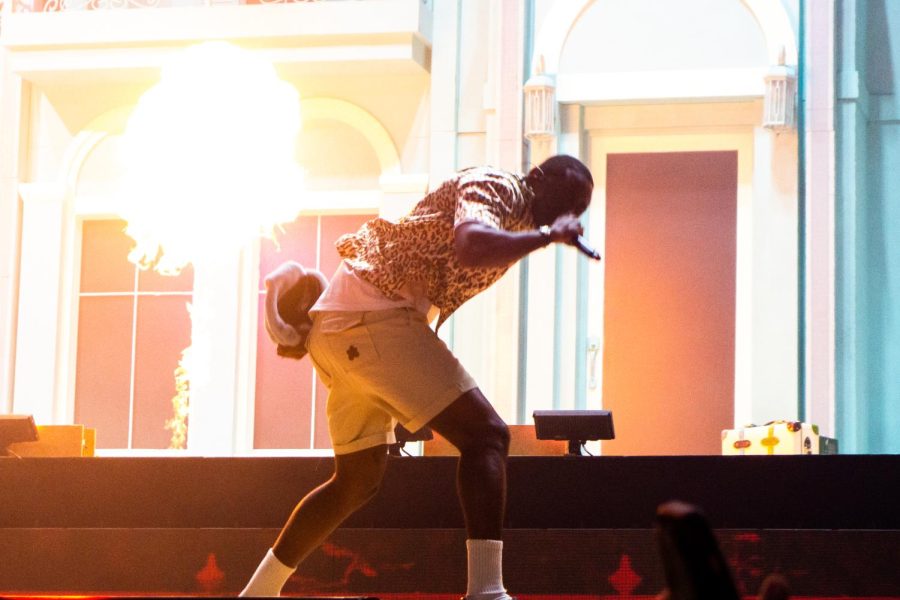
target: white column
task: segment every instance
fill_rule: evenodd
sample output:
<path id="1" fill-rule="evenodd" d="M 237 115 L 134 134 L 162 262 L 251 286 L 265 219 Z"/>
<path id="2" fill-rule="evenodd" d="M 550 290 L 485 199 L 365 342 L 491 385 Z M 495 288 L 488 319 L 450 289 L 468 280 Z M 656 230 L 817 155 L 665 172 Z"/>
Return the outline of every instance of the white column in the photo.
<path id="1" fill-rule="evenodd" d="M 229 456 L 245 445 L 246 432 L 236 426 L 236 418 L 243 412 L 238 396 L 242 388 L 240 371 L 241 359 L 242 304 L 241 299 L 242 261 L 240 251 L 223 251 L 217 260 L 194 265 L 194 293 L 191 305 L 192 335 L 189 371 L 190 387 L 190 403 L 188 437 L 188 450 L 193 454 L 208 456 Z"/>
<path id="2" fill-rule="evenodd" d="M 434 187 L 456 172 L 457 132 L 458 67 L 459 51 L 458 29 L 460 14 L 459 0 L 435 0 L 433 10 L 433 47 L 431 65 L 431 89 L 430 93 L 431 109 L 430 180 Z"/>
<path id="3" fill-rule="evenodd" d="M 554 326 L 556 306 L 555 297 L 557 270 L 556 249 L 553 245 L 530 254 L 528 258 L 527 313 L 527 337 L 525 387 L 525 413 L 527 422 L 531 422 L 531 414 L 536 409 L 553 409 L 554 387 Z M 556 153 L 557 139 L 532 140 L 529 145 L 529 159 L 532 166 L 537 165 Z"/>
<path id="4" fill-rule="evenodd" d="M 797 154 L 796 135 L 793 130 L 776 133 L 760 126 L 754 129 L 752 232 L 752 306 L 751 310 L 752 402 L 751 423 L 761 423 L 781 419 L 796 419 L 798 407 L 798 345 L 797 298 L 798 278 L 797 233 L 798 219 L 796 170 L 793 165 Z"/>
<path id="5" fill-rule="evenodd" d="M 753 137 L 749 136 L 746 145 L 739 144 L 738 157 L 738 182 L 736 216 L 736 244 L 737 248 L 735 270 L 735 322 L 734 403 L 734 426 L 739 427 L 753 423 L 754 375 L 753 350 L 754 330 L 754 266 L 757 261 L 755 254 L 755 203 L 754 175 L 756 170 Z"/>
<path id="6" fill-rule="evenodd" d="M 513 171 L 521 170 L 523 154 L 522 107 L 524 34 L 523 6 L 519 0 L 502 0 L 498 17 L 499 43 L 497 59 L 496 95 L 502 101 L 497 103 L 497 146 L 498 166 Z"/>
<path id="7" fill-rule="evenodd" d="M 237 455 L 246 454 L 254 449 L 256 377 L 258 318 L 259 244 L 251 244 L 241 252 L 239 260 L 240 275 L 237 296 L 239 300 L 235 337 L 237 366 L 235 370 L 235 381 L 234 442 L 233 453 Z"/>
<path id="8" fill-rule="evenodd" d="M 580 394 L 586 394 L 586 388 L 580 391 L 576 389 L 576 371 L 576 362 L 586 364 L 587 341 L 586 334 L 586 314 L 579 314 L 579 299 L 586 301 L 588 277 L 596 277 L 601 275 L 600 271 L 575 249 L 567 246 L 556 245 L 556 278 L 559 285 L 556 291 L 555 324 L 556 353 L 555 393 L 558 398 L 559 409 L 576 409 L 576 397 Z M 561 105 L 559 109 L 560 117 L 559 152 L 576 157 L 587 163 L 589 159 L 583 156 L 583 108 L 579 105 Z M 587 214 L 581 219 L 584 225 L 588 224 Z"/>
<path id="9" fill-rule="evenodd" d="M 524 39 L 521 3 L 516 0 L 503 0 L 491 4 L 491 47 L 487 50 L 491 59 L 485 91 L 486 122 L 488 130 L 486 154 L 490 163 L 513 172 L 520 172 L 522 163 L 522 104 L 521 99 L 523 79 L 522 59 Z M 519 306 L 519 266 L 514 266 L 492 289 L 482 305 L 485 321 L 493 341 L 483 366 L 490 375 L 491 399 L 499 413 L 509 422 L 514 422 L 516 415 L 516 403 L 518 392 Z"/>
<path id="10" fill-rule="evenodd" d="M 835 204 L 834 56 L 835 5 L 833 0 L 820 0 L 806 3 L 808 74 L 806 86 L 807 105 L 801 108 L 807 115 L 805 131 L 806 139 L 806 255 L 806 420 L 818 424 L 823 435 L 834 436 L 835 424 Z M 855 347 L 855 328 L 848 321 L 846 330 L 841 333 L 847 348 Z M 845 373 L 848 385 L 852 386 L 855 378 Z M 855 2 L 845 2 L 845 10 L 854 8 Z M 852 277 L 854 273 L 844 272 L 845 277 Z M 846 214 L 853 218 L 853 210 L 848 210 Z M 847 297 L 844 302 L 853 302 L 853 297 Z M 846 231 L 854 230 L 845 223 Z M 852 296 L 853 287 L 848 285 Z"/>
<path id="11" fill-rule="evenodd" d="M 431 71 L 430 108 L 431 109 L 429 178 L 431 187 L 435 187 L 452 175 L 457 169 L 458 127 L 457 109 L 459 78 L 459 41 L 458 34 L 460 15 L 459 0 L 434 0 Z M 438 331 L 441 338 L 453 349 L 453 331 L 456 319 L 452 319 Z"/>
<path id="12" fill-rule="evenodd" d="M 17 312 L 20 209 L 17 189 L 20 164 L 19 155 L 22 121 L 22 104 L 23 84 L 21 78 L 12 74 L 9 65 L 9 52 L 4 48 L 0 48 L 0 131 L 5 132 L 0 138 L 0 413 L 12 411 Z M 8 6 L 12 3 L 6 2 L 3 9 L 5 14 L 9 14 Z"/>
<path id="13" fill-rule="evenodd" d="M 58 362 L 60 338 L 60 314 L 62 263 L 65 235 L 67 188 L 59 184 L 20 184 L 19 193 L 23 202 L 20 272 L 13 409 L 15 413 L 32 414 L 39 424 L 50 424 L 64 422 L 56 410 L 65 392 L 58 383 Z"/>
<path id="14" fill-rule="evenodd" d="M 459 75 L 456 110 L 457 124 L 457 168 L 482 164 L 500 166 L 498 152 L 499 122 L 497 116 L 499 108 L 497 82 L 499 74 L 500 36 L 499 17 L 501 10 L 500 2 L 462 2 L 458 30 L 466 32 L 457 39 L 458 45 L 457 71 Z M 497 355 L 501 352 L 510 353 L 506 346 L 506 339 L 496 339 L 495 330 L 498 286 L 494 285 L 469 301 L 456 312 L 450 324 L 453 330 L 453 351 L 477 382 L 481 390 L 502 417 L 506 417 L 505 400 L 500 398 L 496 365 L 503 357 Z"/>
<path id="15" fill-rule="evenodd" d="M 531 422 L 531 414 L 536 409 L 553 409 L 554 383 L 554 338 L 556 271 L 556 247 L 552 245 L 532 253 L 528 256 L 527 305 L 527 337 L 525 385 L 525 413 L 527 422 Z M 531 162 L 538 165 L 549 156 L 550 152 L 537 156 L 532 146 L 531 153 Z M 550 144 L 545 145 L 545 149 L 555 148 L 555 140 Z"/>

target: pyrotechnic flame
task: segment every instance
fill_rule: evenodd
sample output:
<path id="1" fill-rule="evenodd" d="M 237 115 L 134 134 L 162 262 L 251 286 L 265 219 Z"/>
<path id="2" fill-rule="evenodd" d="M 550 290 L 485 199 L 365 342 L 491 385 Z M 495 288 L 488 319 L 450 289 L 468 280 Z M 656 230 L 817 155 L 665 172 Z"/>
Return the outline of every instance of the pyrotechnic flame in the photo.
<path id="1" fill-rule="evenodd" d="M 276 224 L 293 221 L 300 208 L 302 174 L 295 160 L 295 143 L 300 124 L 300 108 L 297 90 L 278 78 L 272 65 L 235 46 L 222 42 L 212 42 L 190 47 L 163 69 L 160 82 L 143 95 L 128 122 L 123 145 L 125 176 L 120 213 L 128 223 L 127 232 L 137 243 L 128 259 L 144 267 L 151 267 L 164 274 L 177 273 L 186 263 L 212 259 L 225 248 L 241 247 L 257 236 L 271 236 Z"/>
<path id="2" fill-rule="evenodd" d="M 272 237 L 277 224 L 293 221 L 301 206 L 302 174 L 295 160 L 295 144 L 300 125 L 300 108 L 297 90 L 278 78 L 273 66 L 230 44 L 215 41 L 190 47 L 163 68 L 160 82 L 143 95 L 130 118 L 124 135 L 122 159 L 125 170 L 119 213 L 127 222 L 126 232 L 136 243 L 128 258 L 143 268 L 152 268 L 163 274 L 177 274 L 189 261 L 201 268 L 214 266 L 221 255 L 233 257 L 236 251 L 258 236 Z M 188 435 L 190 395 L 206 388 L 212 376 L 213 353 L 209 323 L 221 323 L 214 297 L 195 293 L 191 312 L 193 344 L 185 350 L 176 372 L 176 396 L 172 399 L 174 416 L 164 426 L 172 431 L 171 448 L 185 448 Z"/>
<path id="3" fill-rule="evenodd" d="M 190 390 L 191 346 L 182 351 L 182 356 L 174 373 L 175 378 L 176 394 L 172 399 L 173 417 L 165 421 L 165 428 L 172 432 L 169 449 L 185 449 L 187 444 Z"/>

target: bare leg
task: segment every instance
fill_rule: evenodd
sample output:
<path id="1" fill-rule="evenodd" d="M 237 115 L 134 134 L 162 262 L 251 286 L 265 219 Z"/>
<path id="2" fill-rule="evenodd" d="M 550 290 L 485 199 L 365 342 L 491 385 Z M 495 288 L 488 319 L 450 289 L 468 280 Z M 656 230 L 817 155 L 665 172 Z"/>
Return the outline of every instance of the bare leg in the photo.
<path id="1" fill-rule="evenodd" d="M 509 444 L 508 428 L 477 387 L 476 388 L 462 395 L 430 422 L 430 426 L 454 445 L 460 452 L 457 475 L 457 485 L 469 539 L 500 540 L 502 531 L 506 499 L 506 461 Z"/>
<path id="2" fill-rule="evenodd" d="M 428 424 L 453 444 L 460 452 L 457 475 L 457 486 L 466 524 L 468 577 L 466 600 L 510 600 L 502 581 L 502 543 L 501 538 L 506 498 L 506 461 L 509 445 L 509 430 L 477 388 L 462 395 Z"/>
<path id="3" fill-rule="evenodd" d="M 273 548 L 274 555 L 285 565 L 295 567 L 326 539 L 345 519 L 372 498 L 376 494 L 384 473 L 387 461 L 386 445 L 380 445 L 376 447 L 349 454 L 335 456 L 335 473 L 329 480 L 306 495 L 298 504 L 282 530 Z"/>

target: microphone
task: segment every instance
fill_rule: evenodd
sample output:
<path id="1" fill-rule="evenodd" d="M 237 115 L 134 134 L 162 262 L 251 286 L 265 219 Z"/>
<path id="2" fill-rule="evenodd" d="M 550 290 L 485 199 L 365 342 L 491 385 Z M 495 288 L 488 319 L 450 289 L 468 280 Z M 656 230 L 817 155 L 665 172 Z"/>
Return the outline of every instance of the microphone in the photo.
<path id="1" fill-rule="evenodd" d="M 574 238 L 573 245 L 581 252 L 589 258 L 596 260 L 601 260 L 601 255 L 587 243 L 583 236 L 579 235 Z"/>

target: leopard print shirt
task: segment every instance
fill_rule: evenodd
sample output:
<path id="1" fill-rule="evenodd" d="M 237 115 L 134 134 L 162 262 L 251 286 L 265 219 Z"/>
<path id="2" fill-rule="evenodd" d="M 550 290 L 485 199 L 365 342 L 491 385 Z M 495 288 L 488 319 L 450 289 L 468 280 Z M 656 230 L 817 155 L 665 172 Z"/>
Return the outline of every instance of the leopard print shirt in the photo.
<path id="1" fill-rule="evenodd" d="M 490 167 L 478 167 L 462 171 L 423 198 L 408 214 L 395 223 L 378 217 L 368 221 L 357 232 L 340 237 L 335 244 L 339 254 L 354 273 L 379 289 L 390 299 L 400 299 L 398 292 L 409 282 L 423 282 L 429 300 L 441 310 L 436 330 L 464 303 L 497 281 L 510 267 L 467 268 L 460 265 L 455 252 L 454 233 L 456 225 L 470 221 L 479 222 L 498 229 L 513 232 L 535 229 L 532 213 L 533 193 L 521 176 Z"/>

